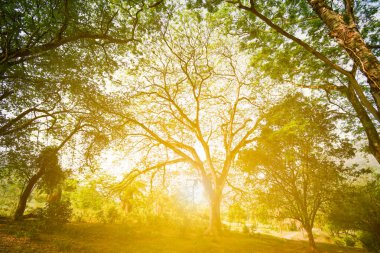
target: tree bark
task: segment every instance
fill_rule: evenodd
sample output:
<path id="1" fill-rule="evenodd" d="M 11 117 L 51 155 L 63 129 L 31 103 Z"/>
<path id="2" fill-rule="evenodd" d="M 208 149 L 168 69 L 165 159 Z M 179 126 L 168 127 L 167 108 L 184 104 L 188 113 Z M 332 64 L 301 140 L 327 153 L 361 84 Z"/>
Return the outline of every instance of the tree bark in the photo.
<path id="1" fill-rule="evenodd" d="M 304 227 L 308 236 L 308 240 L 310 248 L 310 251 L 314 253 L 314 252 L 317 253 L 319 252 L 316 246 L 314 238 L 312 231 L 312 227 L 309 225 L 304 225 Z"/>
<path id="2" fill-rule="evenodd" d="M 209 192 L 210 210 L 209 223 L 208 227 L 205 232 L 206 235 L 216 236 L 220 235 L 222 230 L 222 226 L 220 214 L 221 194 L 219 194 L 214 191 L 213 190 L 210 194 Z"/>
<path id="3" fill-rule="evenodd" d="M 209 218 L 209 224 L 204 234 L 206 235 L 215 236 L 219 236 L 221 233 L 222 227 L 220 215 L 220 207 L 222 196 L 222 187 L 218 187 L 217 181 L 214 177 L 215 181 L 214 185 L 213 185 L 211 176 L 209 175 L 203 174 L 203 177 L 202 182 L 205 190 L 208 195 L 210 211 Z"/>
<path id="4" fill-rule="evenodd" d="M 128 213 L 132 212 L 133 206 L 130 200 L 125 200 L 121 202 L 121 208 L 124 210 L 125 214 L 130 214 Z"/>
<path id="5" fill-rule="evenodd" d="M 27 186 L 25 188 L 20 196 L 17 208 L 14 215 L 14 220 L 20 220 L 24 217 L 23 216 L 26 206 L 27 201 L 34 187 L 38 181 L 42 176 L 44 173 L 44 171 L 43 170 L 39 170 L 37 174 L 33 175 L 28 182 Z"/>
<path id="6" fill-rule="evenodd" d="M 369 47 L 366 44 L 356 26 L 355 22 L 352 17 L 346 24 L 343 16 L 331 9 L 324 0 L 307 0 L 315 12 L 329 29 L 330 33 L 329 35 L 337 41 L 340 46 L 344 48 L 349 55 L 367 78 L 370 86 L 371 92 L 378 109 L 380 109 L 380 63 Z M 347 10 L 352 16 L 353 16 L 352 10 Z"/>

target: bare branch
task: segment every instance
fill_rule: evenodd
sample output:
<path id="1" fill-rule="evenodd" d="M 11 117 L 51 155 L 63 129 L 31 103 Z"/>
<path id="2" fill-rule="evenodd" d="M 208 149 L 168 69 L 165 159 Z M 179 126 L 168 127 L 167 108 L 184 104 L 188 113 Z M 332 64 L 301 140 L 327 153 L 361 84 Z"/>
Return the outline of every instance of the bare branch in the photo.
<path id="1" fill-rule="evenodd" d="M 187 160 L 183 158 L 178 158 L 176 159 L 170 160 L 159 163 L 153 166 L 147 168 L 143 170 L 138 170 L 136 169 L 132 171 L 127 175 L 124 178 L 117 186 L 113 187 L 112 191 L 114 192 L 123 190 L 124 189 L 130 185 L 135 179 L 141 175 L 145 174 L 149 172 L 157 169 L 161 169 L 163 167 L 174 164 L 187 162 Z"/>

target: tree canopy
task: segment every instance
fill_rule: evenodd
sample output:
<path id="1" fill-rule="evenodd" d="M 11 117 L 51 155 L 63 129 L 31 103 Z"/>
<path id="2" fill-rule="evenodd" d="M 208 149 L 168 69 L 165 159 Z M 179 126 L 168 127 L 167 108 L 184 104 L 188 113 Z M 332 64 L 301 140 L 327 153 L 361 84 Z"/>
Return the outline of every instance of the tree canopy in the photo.
<path id="1" fill-rule="evenodd" d="M 379 65 L 378 54 L 379 56 L 378 20 L 377 16 L 378 4 L 374 1 L 324 1 L 319 1 L 216 1 L 190 1 L 189 6 L 193 8 L 205 6 L 213 12 L 234 13 L 234 16 L 220 15 L 224 22 L 228 24 L 233 33 L 240 35 L 243 47 L 250 52 L 261 52 L 261 54 L 253 53 L 252 64 L 265 70 L 268 76 L 301 87 L 324 91 L 328 100 L 333 103 L 342 104 L 341 100 L 350 104 L 367 137 L 369 150 L 379 162 L 379 96 L 378 73 Z"/>
<path id="2" fill-rule="evenodd" d="M 0 196 L 0 213 L 18 220 L 32 217 L 50 222 L 59 226 L 72 220 L 109 223 L 120 222 L 153 224 L 161 219 L 170 224 L 182 224 L 179 230 L 185 235 L 192 223 L 204 225 L 206 234 L 218 237 L 224 230 L 239 226 L 248 233 L 288 222 L 305 231 L 312 251 L 318 251 L 315 226 L 325 233 L 330 226 L 333 240 L 340 240 L 378 250 L 380 246 L 376 218 L 367 218 L 378 213 L 377 195 L 380 154 L 380 123 L 379 2 L 369 0 L 328 0 L 286 1 L 238 0 L 182 1 L 160 0 L 131 1 L 111 0 L 36 0 L 0 1 Z"/>
<path id="3" fill-rule="evenodd" d="M 337 136 L 334 132 L 336 128 L 334 124 L 334 118 L 326 107 L 315 101 L 306 98 L 299 94 L 287 98 L 271 109 L 269 113 L 270 117 L 262 128 L 254 149 L 249 149 L 242 152 L 240 158 L 244 169 L 254 174 L 261 173 L 262 181 L 267 181 L 260 194 L 269 201 L 264 201 L 269 205 L 269 209 L 277 210 L 280 218 L 291 218 L 300 222 L 308 234 L 310 246 L 315 250 L 315 244 L 312 231 L 317 213 L 332 197 L 333 192 L 340 186 L 340 173 L 344 167 L 342 158 L 347 158 L 353 155 L 353 150 L 348 143 Z"/>

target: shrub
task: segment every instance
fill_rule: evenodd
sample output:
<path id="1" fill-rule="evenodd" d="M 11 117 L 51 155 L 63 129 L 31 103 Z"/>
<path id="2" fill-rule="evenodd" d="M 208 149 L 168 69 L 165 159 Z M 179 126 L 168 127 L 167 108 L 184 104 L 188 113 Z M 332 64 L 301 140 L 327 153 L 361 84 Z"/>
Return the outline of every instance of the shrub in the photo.
<path id="1" fill-rule="evenodd" d="M 45 207 L 42 211 L 42 215 L 44 220 L 48 223 L 52 225 L 61 225 L 67 223 L 70 219 L 72 215 L 72 210 L 70 201 L 57 201 L 55 202 L 51 202 L 47 203 Z"/>
<path id="2" fill-rule="evenodd" d="M 379 252 L 380 250 L 380 244 L 378 240 L 377 241 L 375 237 L 373 234 L 366 232 L 362 232 L 359 237 L 359 239 L 362 243 L 365 248 L 370 252 Z"/>
<path id="3" fill-rule="evenodd" d="M 108 208 L 107 213 L 107 222 L 110 223 L 115 223 L 118 218 L 119 220 L 120 216 L 120 215 L 116 207 L 114 206 L 112 206 Z"/>
<path id="4" fill-rule="evenodd" d="M 354 247 L 356 243 L 355 237 L 354 239 L 352 236 L 346 236 L 345 238 L 344 236 L 344 241 L 346 246 L 350 247 Z"/>
<path id="5" fill-rule="evenodd" d="M 242 229 L 242 232 L 246 234 L 250 233 L 250 229 L 245 223 Z"/>

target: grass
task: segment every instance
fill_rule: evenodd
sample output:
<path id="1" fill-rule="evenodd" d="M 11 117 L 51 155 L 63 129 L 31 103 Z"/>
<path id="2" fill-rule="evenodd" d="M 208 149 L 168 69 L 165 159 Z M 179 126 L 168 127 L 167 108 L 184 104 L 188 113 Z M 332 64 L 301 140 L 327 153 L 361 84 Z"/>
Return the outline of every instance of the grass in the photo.
<path id="1" fill-rule="evenodd" d="M 0 224 L 0 252 L 10 252 L 29 253 L 33 252 L 54 253 L 62 252 L 77 253 L 175 253 L 196 253 L 200 252 L 215 253 L 275 253 L 282 252 L 303 253 L 308 251 L 308 246 L 306 241 L 289 240 L 262 234 L 248 235 L 235 232 L 225 232 L 220 238 L 213 238 L 202 236 L 202 232 L 189 229 L 185 232 L 180 229 L 162 226 L 141 227 L 136 225 L 132 226 L 120 224 L 68 224 L 59 229 L 50 229 L 35 221 L 26 221 L 21 223 L 10 223 Z M 336 253 L 344 252 L 351 253 L 365 253 L 365 249 L 342 247 L 331 244 L 318 244 L 319 249 L 323 252 Z"/>

